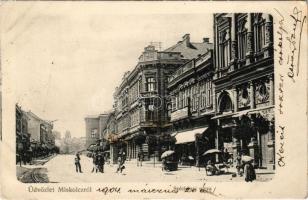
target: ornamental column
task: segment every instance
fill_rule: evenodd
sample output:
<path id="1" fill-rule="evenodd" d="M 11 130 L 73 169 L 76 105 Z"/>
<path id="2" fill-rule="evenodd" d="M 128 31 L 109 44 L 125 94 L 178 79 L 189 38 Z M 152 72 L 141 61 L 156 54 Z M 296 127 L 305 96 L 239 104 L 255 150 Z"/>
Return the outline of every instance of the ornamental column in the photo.
<path id="1" fill-rule="evenodd" d="M 238 92 L 236 86 L 234 86 L 233 89 L 233 95 L 234 99 L 233 97 L 234 101 L 234 112 L 237 112 L 238 110 Z"/>
<path id="2" fill-rule="evenodd" d="M 212 84 L 212 95 L 213 93 L 212 97 L 209 98 L 212 98 L 213 110 L 216 114 L 217 113 L 216 108 L 217 107 L 216 102 L 216 94 L 215 90 L 216 92 L 215 87 L 216 87 L 215 84 Z"/>
<path id="3" fill-rule="evenodd" d="M 254 85 L 252 81 L 249 82 L 250 96 L 250 109 L 254 109 L 255 107 L 255 94 Z"/>
<path id="4" fill-rule="evenodd" d="M 236 31 L 236 15 L 234 14 L 232 14 L 231 21 L 231 31 L 230 35 L 231 41 L 231 64 L 230 71 L 234 71 L 232 70 L 236 69 L 237 55 L 237 48 Z"/>
<path id="5" fill-rule="evenodd" d="M 269 14 L 263 14 L 265 17 L 265 35 L 264 58 L 266 58 L 270 57 L 273 53 L 273 35 L 272 37 L 273 29 L 273 25 L 272 20 Z"/>
<path id="6" fill-rule="evenodd" d="M 274 75 L 272 74 L 268 76 L 270 88 L 269 95 L 269 101 L 270 105 L 274 105 L 274 82 L 273 78 L 274 80 Z"/>
<path id="7" fill-rule="evenodd" d="M 267 164 L 267 168 L 273 170 L 275 169 L 275 135 L 274 128 L 275 126 L 274 119 L 270 121 L 269 126 L 269 131 L 268 136 L 269 136 L 267 145 L 268 149 L 267 156 L 268 163 Z"/>
<path id="8" fill-rule="evenodd" d="M 253 62 L 253 27 L 251 13 L 248 13 L 247 18 L 247 43 L 246 60 L 246 65 L 248 65 Z"/>
<path id="9" fill-rule="evenodd" d="M 254 158 L 253 164 L 254 166 L 258 166 L 259 164 L 259 156 L 260 158 L 258 151 L 260 147 L 258 145 L 258 140 L 260 140 L 259 132 L 256 130 L 256 126 L 253 120 L 251 120 L 251 131 L 253 132 L 253 136 L 250 139 L 250 143 L 248 144 L 249 154 L 252 158 Z"/>
<path id="10" fill-rule="evenodd" d="M 232 133 L 232 141 L 233 157 L 233 163 L 235 167 L 236 163 L 236 158 L 239 153 L 240 155 L 240 151 L 241 147 L 240 142 L 238 138 L 238 136 L 236 132 L 236 127 L 232 127 L 231 131 Z"/>

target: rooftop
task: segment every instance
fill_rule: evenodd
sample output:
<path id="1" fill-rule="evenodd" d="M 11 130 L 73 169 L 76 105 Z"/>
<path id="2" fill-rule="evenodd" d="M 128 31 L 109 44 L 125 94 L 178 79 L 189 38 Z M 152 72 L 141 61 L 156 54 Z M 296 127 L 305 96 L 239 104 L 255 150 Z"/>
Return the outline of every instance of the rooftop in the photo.
<path id="1" fill-rule="evenodd" d="M 166 52 L 179 52 L 182 54 L 183 58 L 183 59 L 187 59 L 192 60 L 190 59 L 196 58 L 210 50 L 213 49 L 213 44 L 209 42 L 209 38 L 203 38 L 203 42 L 198 43 L 190 41 L 190 34 L 186 34 L 181 38 L 183 39 L 176 44 L 163 51 Z"/>

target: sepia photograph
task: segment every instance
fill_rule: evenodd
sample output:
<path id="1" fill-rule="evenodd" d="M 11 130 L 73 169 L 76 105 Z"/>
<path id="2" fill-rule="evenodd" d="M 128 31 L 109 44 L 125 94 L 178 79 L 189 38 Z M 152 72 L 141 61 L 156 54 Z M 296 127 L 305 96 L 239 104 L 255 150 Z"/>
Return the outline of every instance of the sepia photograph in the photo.
<path id="1" fill-rule="evenodd" d="M 17 179 L 24 183 L 67 182 L 75 182 L 180 181 L 270 181 L 275 171 L 274 102 L 273 21 L 272 15 L 265 13 L 214 13 L 206 15 L 200 15 L 148 16 L 133 23 L 139 16 L 98 16 L 93 19 L 85 18 L 81 21 L 67 18 L 61 19 L 59 27 L 74 24 L 71 30 L 57 36 L 57 29 L 53 29 L 56 22 L 51 20 L 45 21 L 39 38 L 31 38 L 31 31 L 36 31 L 41 19 L 32 25 L 25 34 L 30 44 L 42 38 L 36 46 L 38 53 L 29 56 L 26 62 L 34 64 L 29 68 L 20 67 L 19 73 L 22 78 L 16 81 L 19 87 L 20 98 L 16 105 L 16 157 Z M 104 34 L 118 29 L 121 33 L 112 37 Z M 49 59 L 35 63 L 36 57 L 41 55 Z M 121 23 L 133 24 L 126 27 L 121 30 Z M 37 76 L 35 85 L 30 80 L 33 76 Z M 87 31 L 88 39 L 82 36 Z M 149 37 L 138 37 L 146 33 Z M 52 49 L 48 47 L 53 42 Z"/>
<path id="2" fill-rule="evenodd" d="M 5 2 L 1 8 L 0 61 L 1 148 L 0 146 L 1 174 L 0 194 L 6 199 L 112 199 L 124 198 L 131 199 L 181 198 L 186 199 L 225 198 L 259 198 L 302 197 L 307 195 L 307 114 L 307 18 L 307 10 L 302 2 L 287 2 L 277 6 L 273 3 L 223 2 L 59 2 Z M 11 191 L 16 188 L 17 193 Z"/>

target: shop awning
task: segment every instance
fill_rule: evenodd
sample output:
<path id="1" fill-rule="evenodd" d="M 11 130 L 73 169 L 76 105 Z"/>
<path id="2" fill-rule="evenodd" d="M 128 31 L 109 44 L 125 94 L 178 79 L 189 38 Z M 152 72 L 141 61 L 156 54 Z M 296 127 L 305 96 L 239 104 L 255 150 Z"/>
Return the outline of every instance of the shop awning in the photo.
<path id="1" fill-rule="evenodd" d="M 215 119 L 226 118 L 230 117 L 234 115 L 234 113 L 230 112 L 227 113 L 218 115 L 217 115 L 211 118 L 211 119 Z"/>
<path id="2" fill-rule="evenodd" d="M 233 115 L 232 117 L 234 118 L 241 117 L 248 114 L 248 110 L 243 110 L 245 111 L 240 111 Z"/>
<path id="3" fill-rule="evenodd" d="M 203 128 L 201 128 L 188 131 L 184 132 L 177 133 L 175 136 L 176 140 L 176 144 L 180 144 L 185 143 L 194 142 L 195 140 L 195 135 L 197 134 L 201 134 L 207 130 L 209 128 L 207 127 Z"/>

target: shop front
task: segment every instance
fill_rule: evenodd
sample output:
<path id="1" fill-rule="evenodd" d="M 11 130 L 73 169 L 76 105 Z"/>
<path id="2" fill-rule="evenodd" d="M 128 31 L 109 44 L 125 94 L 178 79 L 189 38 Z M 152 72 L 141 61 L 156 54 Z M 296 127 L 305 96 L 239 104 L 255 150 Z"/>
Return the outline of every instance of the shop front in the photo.
<path id="1" fill-rule="evenodd" d="M 180 132 L 177 132 L 172 134 L 174 137 L 176 142 L 175 143 L 175 149 L 177 157 L 179 161 L 182 165 L 194 165 L 198 166 L 201 164 L 202 160 L 202 153 L 204 153 L 207 149 L 211 148 L 210 145 L 210 138 L 209 129 L 208 127 L 205 127 L 201 128 L 197 128 L 189 130 L 185 130 Z"/>
<path id="2" fill-rule="evenodd" d="M 216 131 L 216 148 L 222 151 L 228 151 L 232 158 L 234 163 L 237 155 L 248 155 L 254 158 L 254 166 L 260 168 L 265 168 L 274 169 L 274 111 L 272 106 L 267 108 L 263 108 L 251 110 L 243 112 L 238 112 L 231 115 L 216 117 L 218 127 Z"/>

